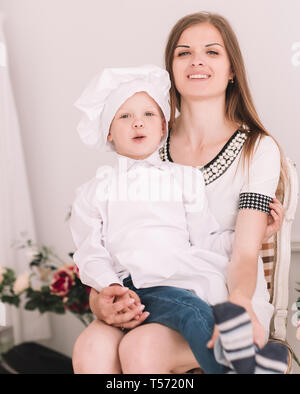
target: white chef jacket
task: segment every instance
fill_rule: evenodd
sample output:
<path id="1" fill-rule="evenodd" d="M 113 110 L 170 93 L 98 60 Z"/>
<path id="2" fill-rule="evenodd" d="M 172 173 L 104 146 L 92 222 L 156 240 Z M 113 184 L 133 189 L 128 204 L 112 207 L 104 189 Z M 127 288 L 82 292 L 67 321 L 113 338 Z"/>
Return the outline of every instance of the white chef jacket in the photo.
<path id="1" fill-rule="evenodd" d="M 73 258 L 79 269 L 79 274 L 83 283 L 99 291 L 113 283 L 122 284 L 122 280 L 130 274 L 136 288 L 159 286 L 173 286 L 188 289 L 196 293 L 205 301 L 211 304 L 225 301 L 228 296 L 226 284 L 226 267 L 229 259 L 228 251 L 232 249 L 232 231 L 219 233 L 219 226 L 209 209 L 205 193 L 205 185 L 202 173 L 195 168 L 161 161 L 158 150 L 144 160 L 133 160 L 117 154 L 118 162 L 114 167 L 104 166 L 99 168 L 95 177 L 80 187 L 73 205 L 70 226 L 76 249 Z"/>

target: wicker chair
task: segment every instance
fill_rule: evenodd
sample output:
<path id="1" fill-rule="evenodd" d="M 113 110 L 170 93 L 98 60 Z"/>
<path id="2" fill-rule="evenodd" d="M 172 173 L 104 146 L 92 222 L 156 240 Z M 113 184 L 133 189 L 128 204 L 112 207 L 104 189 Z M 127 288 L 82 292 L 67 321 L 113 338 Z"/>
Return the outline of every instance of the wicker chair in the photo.
<path id="1" fill-rule="evenodd" d="M 270 295 L 270 301 L 274 307 L 274 314 L 271 322 L 270 333 L 270 337 L 269 341 L 274 341 L 282 343 L 288 348 L 289 352 L 288 368 L 286 374 L 291 373 L 292 361 L 292 350 L 286 339 L 289 287 L 289 272 L 291 257 L 291 229 L 297 207 L 298 197 L 298 179 L 295 164 L 288 158 L 286 159 L 289 182 L 284 191 L 284 195 L 282 201 L 285 210 L 285 214 L 282 226 L 279 232 L 262 245 L 260 254 L 263 260 L 265 277 Z M 203 370 L 200 368 L 187 372 L 189 373 L 204 374 Z"/>
<path id="2" fill-rule="evenodd" d="M 264 245 L 261 253 L 264 264 L 265 277 L 267 281 L 270 294 L 270 301 L 275 307 L 273 318 L 271 324 L 270 337 L 270 341 L 278 341 L 285 344 L 289 350 L 289 364 L 286 373 L 291 373 L 292 361 L 292 350 L 286 340 L 289 288 L 289 273 L 291 257 L 291 230 L 298 202 L 298 179 L 295 165 L 288 157 L 286 160 L 289 180 L 289 185 L 284 189 L 283 205 L 285 209 L 285 217 L 281 229 L 269 244 Z"/>

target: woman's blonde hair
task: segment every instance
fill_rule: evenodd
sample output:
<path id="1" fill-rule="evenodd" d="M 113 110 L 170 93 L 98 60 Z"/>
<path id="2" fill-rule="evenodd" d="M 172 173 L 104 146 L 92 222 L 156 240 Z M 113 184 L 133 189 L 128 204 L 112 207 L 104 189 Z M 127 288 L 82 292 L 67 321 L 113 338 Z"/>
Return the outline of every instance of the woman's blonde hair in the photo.
<path id="1" fill-rule="evenodd" d="M 207 23 L 212 25 L 221 33 L 229 59 L 234 77 L 234 83 L 229 83 L 226 92 L 226 114 L 229 120 L 242 124 L 247 125 L 250 131 L 244 146 L 242 158 L 243 164 L 247 163 L 249 167 L 256 143 L 264 135 L 271 136 L 279 147 L 281 158 L 281 171 L 280 178 L 276 194 L 279 199 L 282 199 L 285 181 L 287 180 L 287 174 L 284 156 L 278 143 L 267 131 L 262 124 L 256 111 L 247 81 L 245 66 L 237 38 L 228 21 L 223 17 L 218 14 L 203 12 L 188 15 L 180 19 L 174 26 L 169 35 L 165 51 L 165 66 L 170 75 L 171 83 L 170 95 L 171 109 L 171 116 L 169 124 L 169 129 L 171 130 L 175 121 L 176 107 L 180 112 L 181 100 L 180 94 L 176 89 L 173 72 L 173 64 L 174 52 L 182 33 L 189 27 L 202 23 Z"/>

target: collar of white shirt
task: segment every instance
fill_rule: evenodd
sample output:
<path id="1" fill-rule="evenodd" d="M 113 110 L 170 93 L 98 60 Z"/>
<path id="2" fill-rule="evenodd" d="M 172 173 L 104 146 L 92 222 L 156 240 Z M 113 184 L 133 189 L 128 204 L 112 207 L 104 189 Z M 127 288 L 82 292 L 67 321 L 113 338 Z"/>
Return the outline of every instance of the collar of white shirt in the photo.
<path id="1" fill-rule="evenodd" d="M 163 162 L 160 157 L 159 152 L 157 149 L 156 151 L 146 158 L 145 159 L 137 160 L 121 155 L 117 153 L 116 154 L 118 160 L 122 160 L 127 159 L 127 171 L 135 167 L 137 167 L 141 165 L 144 166 L 153 166 L 158 167 L 160 168 L 165 167 L 167 162 Z"/>

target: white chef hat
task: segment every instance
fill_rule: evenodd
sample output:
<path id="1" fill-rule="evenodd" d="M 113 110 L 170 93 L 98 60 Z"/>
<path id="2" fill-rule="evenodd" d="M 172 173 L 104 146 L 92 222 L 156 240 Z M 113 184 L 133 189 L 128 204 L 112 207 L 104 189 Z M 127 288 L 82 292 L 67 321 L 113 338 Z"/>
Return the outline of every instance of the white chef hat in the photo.
<path id="1" fill-rule="evenodd" d="M 81 139 L 86 145 L 109 151 L 114 150 L 113 146 L 107 139 L 111 123 L 117 111 L 126 100 L 137 92 L 145 91 L 154 99 L 161 109 L 168 125 L 170 117 L 170 104 L 169 100 L 170 80 L 168 72 L 160 67 L 153 65 L 145 65 L 140 67 L 126 68 L 106 68 L 92 80 L 81 96 L 75 103 L 75 107 L 82 111 L 84 115 L 77 128 Z M 161 143 L 168 137 L 166 132 Z"/>

